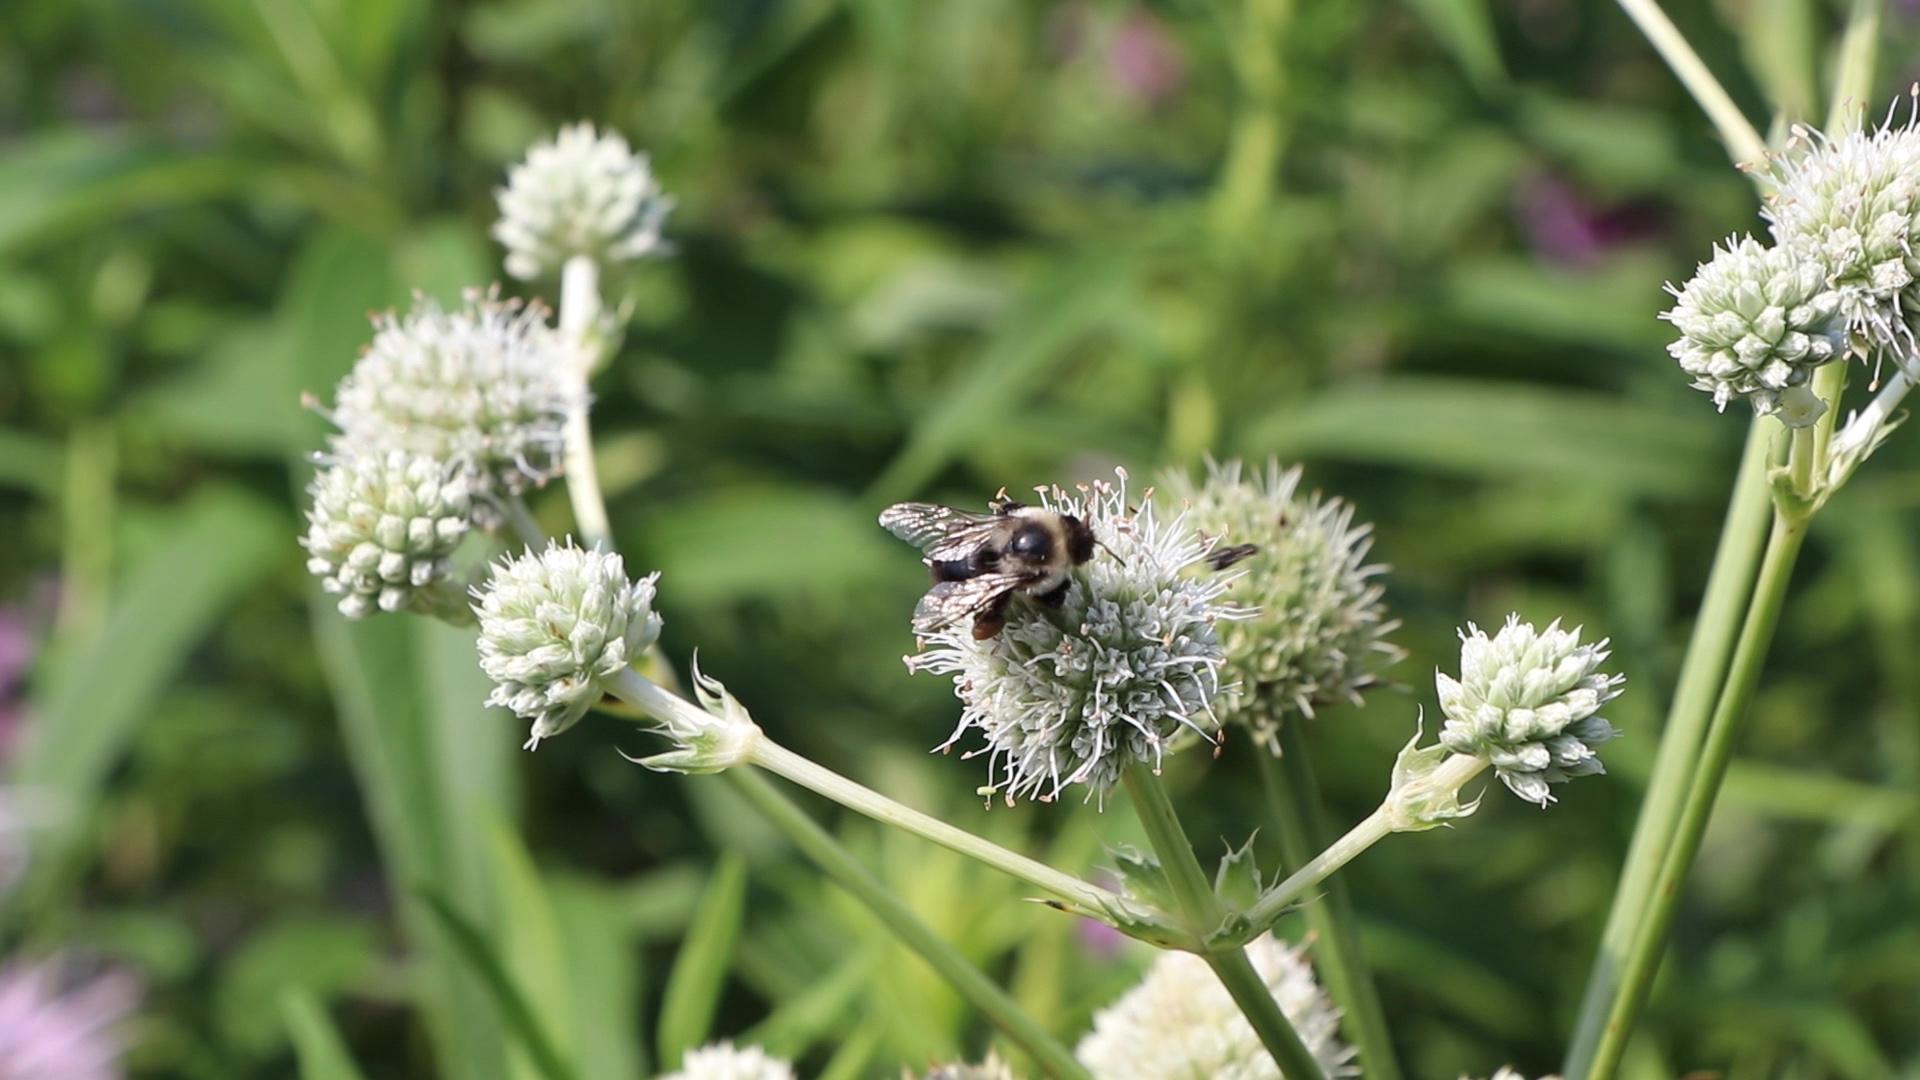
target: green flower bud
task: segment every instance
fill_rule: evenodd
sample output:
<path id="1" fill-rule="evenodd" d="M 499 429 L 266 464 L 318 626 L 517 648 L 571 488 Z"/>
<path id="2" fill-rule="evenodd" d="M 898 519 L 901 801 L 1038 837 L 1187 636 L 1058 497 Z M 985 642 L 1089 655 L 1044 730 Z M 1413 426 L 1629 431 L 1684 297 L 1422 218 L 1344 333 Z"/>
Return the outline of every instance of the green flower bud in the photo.
<path id="1" fill-rule="evenodd" d="M 457 587 L 450 586 L 451 556 L 468 532 L 471 500 L 465 477 L 443 461 L 398 451 L 349 455 L 327 462 L 309 486 L 308 529 L 301 542 L 309 554 L 307 566 L 329 593 L 339 595 L 338 609 L 350 618 L 361 618 L 378 611 L 410 611 L 463 618 L 467 615 Z"/>
<path id="2" fill-rule="evenodd" d="M 1254 474 L 1236 460 L 1223 465 L 1208 462 L 1205 482 L 1196 485 L 1184 471 L 1167 476 L 1162 494 L 1186 509 L 1186 522 L 1228 545 L 1253 544 L 1259 550 L 1236 564 L 1226 597 L 1248 610 L 1248 616 L 1220 624 L 1220 640 L 1226 655 L 1222 681 L 1240 688 L 1215 705 L 1221 721 L 1247 724 L 1258 742 L 1277 752 L 1276 728 L 1290 714 L 1312 717 L 1317 706 L 1341 701 L 1355 703 L 1403 653 L 1385 639 L 1399 624 L 1388 618 L 1378 577 L 1387 568 L 1368 561 L 1372 526 L 1354 523 L 1354 508 L 1339 499 L 1299 493 L 1300 468 L 1281 469 L 1276 461 Z"/>
<path id="3" fill-rule="evenodd" d="M 658 573 L 630 581 L 619 554 L 575 547 L 551 543 L 545 551 L 506 558 L 494 566 L 488 582 L 475 591 L 480 667 L 496 685 L 486 703 L 507 708 L 533 723 L 527 749 L 575 724 L 603 694 L 603 680 L 629 668 L 659 636 L 663 622 L 652 609 Z"/>
<path id="4" fill-rule="evenodd" d="M 1594 749 L 1619 734 L 1597 711 L 1620 694 L 1625 676 L 1603 674 L 1597 668 L 1609 657 L 1606 640 L 1582 645 L 1579 630 L 1563 631 L 1557 620 L 1540 632 L 1514 615 L 1492 639 L 1471 622 L 1463 635 L 1460 679 L 1436 672 L 1439 701 L 1447 719 L 1438 739 L 1454 753 L 1487 759 L 1501 780 L 1516 794 L 1543 807 L 1554 800 L 1548 786 L 1572 777 L 1605 772 Z"/>
<path id="5" fill-rule="evenodd" d="M 509 170 L 507 185 L 496 192 L 500 215 L 492 234 L 507 248 L 506 269 L 514 276 L 525 280 L 559 269 L 569 258 L 583 255 L 602 262 L 627 260 L 664 251 L 661 227 L 673 204 L 662 192 L 644 155 L 633 153 L 624 139 L 615 133 L 597 134 L 590 123 L 566 126 L 551 140 L 532 147 L 524 161 Z"/>
<path id="6" fill-rule="evenodd" d="M 1711 394 L 1720 409 L 1737 396 L 1747 398 L 1758 415 L 1778 414 L 1791 427 L 1810 425 L 1825 409 L 1806 385 L 1814 369 L 1845 355 L 1845 321 L 1841 313 L 1841 293 L 1828 287 L 1822 263 L 1796 248 L 1770 248 L 1750 238 L 1729 238 L 1681 289 L 1673 290 L 1675 306 L 1663 315 L 1682 335 L 1667 349 L 1693 380 L 1692 385 Z"/>

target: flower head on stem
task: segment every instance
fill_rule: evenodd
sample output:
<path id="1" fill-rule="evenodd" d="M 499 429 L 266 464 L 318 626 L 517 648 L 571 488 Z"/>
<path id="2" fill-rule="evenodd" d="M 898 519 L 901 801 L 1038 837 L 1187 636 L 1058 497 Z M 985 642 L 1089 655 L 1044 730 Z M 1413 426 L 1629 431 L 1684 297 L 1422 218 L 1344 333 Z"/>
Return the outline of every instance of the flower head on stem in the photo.
<path id="1" fill-rule="evenodd" d="M 301 542 L 309 554 L 307 565 L 328 592 L 339 596 L 338 609 L 351 619 L 381 611 L 409 610 L 423 613 L 467 615 L 458 587 L 451 585 L 451 557 L 469 530 L 472 499 L 463 472 L 439 459 L 395 450 L 386 452 L 347 453 L 327 458 L 309 488 L 308 529 Z"/>
<path id="2" fill-rule="evenodd" d="M 624 138 L 610 131 L 599 134 L 589 122 L 565 126 L 553 138 L 531 147 L 525 160 L 510 168 L 507 184 L 496 192 L 500 216 L 492 233 L 508 250 L 505 266 L 511 275 L 525 280 L 556 271 L 573 256 L 586 256 L 598 262 L 623 261 L 665 252 L 661 228 L 674 203 L 662 192 L 645 155 L 633 152 Z"/>
<path id="3" fill-rule="evenodd" d="M 679 1071 L 665 1075 L 661 1080 L 795 1080 L 795 1074 L 790 1064 L 769 1054 L 755 1045 L 738 1047 L 729 1042 L 721 1042 L 686 1052 Z"/>

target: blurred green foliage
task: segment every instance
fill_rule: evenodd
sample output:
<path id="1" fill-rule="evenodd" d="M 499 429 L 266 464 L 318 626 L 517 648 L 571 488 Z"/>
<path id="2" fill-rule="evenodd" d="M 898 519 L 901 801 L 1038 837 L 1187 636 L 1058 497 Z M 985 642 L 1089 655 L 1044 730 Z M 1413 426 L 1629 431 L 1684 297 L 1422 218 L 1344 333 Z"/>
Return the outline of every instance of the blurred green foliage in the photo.
<path id="1" fill-rule="evenodd" d="M 595 409 L 616 532 L 635 566 L 661 568 L 668 651 L 721 677 L 776 737 L 905 800 L 1079 868 L 1133 833 L 1128 815 L 1080 805 L 981 809 L 977 763 L 927 756 L 957 713 L 944 685 L 900 668 L 920 567 L 872 524 L 885 501 L 919 495 L 977 504 L 994 490 L 1241 455 L 1297 460 L 1374 522 L 1405 644 L 1404 689 L 1322 717 L 1312 732 L 1334 821 L 1369 810 L 1462 621 L 1563 614 L 1613 638 L 1629 682 L 1610 781 L 1572 784 L 1548 814 L 1497 797 L 1461 828 L 1389 842 L 1349 871 L 1400 1052 L 1414 1076 L 1557 1064 L 1714 539 L 1744 419 L 1715 416 L 1664 358 L 1660 290 L 1728 231 L 1757 228 L 1753 191 L 1619 12 L 1570 0 L 1288 3 L 773 0 L 630 4 L 609 0 L 10 0 L 0 20 L 0 600 L 40 645 L 25 690 L 2 699 L 10 779 L 58 807 L 5 926 L 17 948 L 79 948 L 137 970 L 149 987 L 130 1062 L 139 1076 L 246 1077 L 369 1075 L 546 1076 L 545 1039 L 584 1077 L 629 1077 L 710 1034 L 750 1038 L 836 1077 L 874 1076 L 986 1045 L 986 1026 L 715 781 L 652 776 L 618 757 L 637 737 L 603 718 L 527 757 L 511 719 L 488 712 L 462 635 L 396 619 L 347 627 L 301 571 L 296 514 L 321 424 L 299 410 L 300 391 L 326 392 L 369 335 L 366 312 L 495 279 L 490 190 L 531 140 L 577 117 L 607 123 L 646 149 L 680 206 L 669 225 L 679 253 L 615 282 L 634 318 Z M 1920 550 L 1920 454 L 1902 437 L 1822 516 L 1630 1072 L 1650 1079 L 1707 1067 L 1737 1078 L 1920 1076 Z M 1069 1036 L 1146 960 L 1028 904 L 1016 887 L 954 857 L 835 814 L 835 826 L 929 921 Z M 1755 118 L 1813 119 L 1835 12 L 1818 0 L 1677 3 L 1674 17 Z M 1209 856 L 1261 825 L 1245 743 L 1178 761 L 1171 779 Z M 1905 82 L 1920 22 L 1894 5 L 1875 103 Z M 550 529 L 567 526 L 564 495 L 535 505 Z M 487 972 L 529 996 L 503 1009 Z"/>

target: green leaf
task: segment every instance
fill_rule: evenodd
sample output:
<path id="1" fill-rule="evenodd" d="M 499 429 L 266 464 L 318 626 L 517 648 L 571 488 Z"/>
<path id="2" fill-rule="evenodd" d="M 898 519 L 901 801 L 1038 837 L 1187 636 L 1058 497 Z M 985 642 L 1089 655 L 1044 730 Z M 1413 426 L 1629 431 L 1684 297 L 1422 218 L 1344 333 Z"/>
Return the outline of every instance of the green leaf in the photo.
<path id="1" fill-rule="evenodd" d="M 272 1013 L 259 1007 L 261 1002 L 285 999 L 290 994 L 328 996 L 351 987 L 379 966 L 381 945 L 372 924 L 366 919 L 324 915 L 287 915 L 249 936 L 235 956 L 221 967 L 215 1002 L 218 1025 L 229 1045 L 261 1058 L 279 1050 L 286 1029 Z"/>
<path id="2" fill-rule="evenodd" d="M 555 913 L 534 863 L 517 837 L 496 819 L 489 826 L 493 894 L 498 911 L 498 931 L 493 935 L 508 973 L 543 1033 L 565 1032 L 572 1009 L 572 992 L 564 965 L 565 951 Z M 511 1071 L 516 1077 L 540 1075 L 533 1063 L 517 1058 Z"/>
<path id="3" fill-rule="evenodd" d="M 46 497 L 56 496 L 60 487 L 63 457 L 60 447 L 54 440 L 29 433 L 0 429 L 0 485 L 19 488 Z"/>
<path id="4" fill-rule="evenodd" d="M 743 924 L 747 878 L 745 861 L 730 852 L 719 860 L 668 978 L 657 1033 L 659 1067 L 677 1069 L 685 1052 L 710 1040 L 713 1020 Z"/>
<path id="5" fill-rule="evenodd" d="M 1252 905 L 1266 888 L 1257 865 L 1253 848 L 1257 832 L 1239 848 L 1230 850 L 1221 860 L 1217 868 L 1214 885 L 1216 894 L 1231 910 L 1244 910 Z"/>
<path id="6" fill-rule="evenodd" d="M 1488 4 L 1481 0 L 1408 0 L 1408 4 L 1427 22 L 1434 34 L 1451 53 L 1476 86 L 1484 92 L 1499 87 L 1507 78 Z"/>
<path id="7" fill-rule="evenodd" d="M 290 989 L 280 997 L 281 1011 L 299 1063 L 301 1080 L 363 1080 L 363 1075 L 355 1063 L 321 1003 L 311 993 Z"/>
<path id="8" fill-rule="evenodd" d="M 525 1050 L 533 1065 L 534 1074 L 548 1080 L 575 1080 L 577 1074 L 541 1022 L 524 993 L 478 926 L 466 918 L 443 896 L 429 890 L 420 890 L 417 894 L 452 942 L 459 954 L 489 990 L 501 1016 L 518 1046 Z"/>
<path id="9" fill-rule="evenodd" d="M 216 483 L 208 486 L 175 511 L 163 540 L 143 552 L 117 589 L 117 601 L 100 630 L 85 641 L 62 641 L 45 664 L 34 709 L 38 721 L 30 726 L 12 770 L 12 781 L 45 794 L 58 806 L 59 819 L 35 838 L 36 899 L 47 899 L 44 889 L 73 872 L 77 845 L 96 806 L 105 777 L 124 754 L 142 720 L 176 675 L 192 649 L 213 630 L 230 605 L 284 559 L 292 558 L 291 523 L 255 497 Z"/>
<path id="10" fill-rule="evenodd" d="M 641 1014 L 642 969 L 637 937 L 625 894 L 612 885 L 577 877 L 548 878 L 547 891 L 561 935 L 563 954 L 558 961 L 569 980 L 572 1005 L 563 1027 L 583 1074 L 596 1080 L 636 1080 L 649 1075 L 633 1018 Z"/>
<path id="11" fill-rule="evenodd" d="M 0 254 L 10 253 L 26 245 L 78 233 L 127 214 L 172 204 L 195 201 L 245 187 L 258 164 L 231 157 L 173 149 L 152 142 L 129 139 L 105 129 L 86 127 L 55 131 L 16 141 L 0 157 Z"/>

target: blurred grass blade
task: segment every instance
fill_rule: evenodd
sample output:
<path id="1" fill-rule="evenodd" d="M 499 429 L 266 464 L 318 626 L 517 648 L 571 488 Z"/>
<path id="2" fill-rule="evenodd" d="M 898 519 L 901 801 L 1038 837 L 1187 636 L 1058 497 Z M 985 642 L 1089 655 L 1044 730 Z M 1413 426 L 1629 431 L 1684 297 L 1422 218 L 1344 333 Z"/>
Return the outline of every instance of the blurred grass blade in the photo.
<path id="1" fill-rule="evenodd" d="M 1425 20 L 1435 35 L 1451 53 L 1478 89 L 1485 92 L 1500 88 L 1507 79 L 1489 6 L 1484 0 L 1407 0 L 1407 4 Z"/>
<path id="2" fill-rule="evenodd" d="M 281 1005 L 290 1038 L 294 1045 L 301 1080 L 365 1080 L 355 1063 L 321 1003 L 311 994 L 301 991 L 288 991 L 282 998 Z"/>
<path id="3" fill-rule="evenodd" d="M 553 908 L 531 857 L 513 833 L 489 813 L 490 867 L 493 894 L 498 911 L 494 939 L 507 972 L 541 1032 L 552 1034 L 566 1031 L 572 1009 L 571 992 L 565 967 L 566 954 Z M 517 1057 L 510 1071 L 516 1077 L 540 1075 L 531 1063 Z"/>
<path id="4" fill-rule="evenodd" d="M 562 940 L 563 955 L 558 960 L 569 982 L 572 1007 L 556 1030 L 563 1031 L 582 1074 L 595 1080 L 636 1080 L 649 1075 L 635 1018 L 641 1014 L 642 960 L 625 894 L 612 886 L 584 878 L 547 877 L 547 891 Z"/>
<path id="5" fill-rule="evenodd" d="M 664 1069 L 677 1069 L 685 1052 L 710 1040 L 712 1022 L 742 927 L 747 880 L 745 862 L 730 852 L 719 860 L 671 971 L 666 988 L 657 1032 L 659 1066 Z"/>
<path id="6" fill-rule="evenodd" d="M 424 889 L 416 892 L 467 964 L 489 989 L 503 1021 L 532 1061 L 536 1075 L 548 1080 L 578 1080 L 578 1076 L 537 1016 L 522 990 L 479 928 L 463 916 L 443 895 Z"/>
<path id="7" fill-rule="evenodd" d="M 9 254 L 25 245 L 83 231 L 126 214 L 201 199 L 252 184 L 257 163 L 205 153 L 174 150 L 154 143 L 129 140 L 101 130 L 88 128 L 39 134 L 13 143 L 0 153 L 0 254 Z"/>
<path id="8" fill-rule="evenodd" d="M 58 494 L 63 462 L 62 451 L 57 443 L 45 437 L 25 432 L 0 429 L 0 485 L 25 490 L 44 497 L 54 497 Z"/>
<path id="9" fill-rule="evenodd" d="M 35 902 L 49 900 L 52 887 L 76 870 L 73 847 L 93 814 L 102 783 L 190 653 L 208 635 L 231 604 L 277 564 L 290 541 L 290 524 L 257 498 L 226 486 L 211 485 L 173 513 L 168 533 L 125 573 L 101 631 L 84 641 L 59 641 L 43 668 L 34 709 L 38 720 L 30 726 L 12 771 L 12 782 L 42 793 L 56 805 L 57 821 L 35 840 L 35 887 L 26 891 Z"/>

